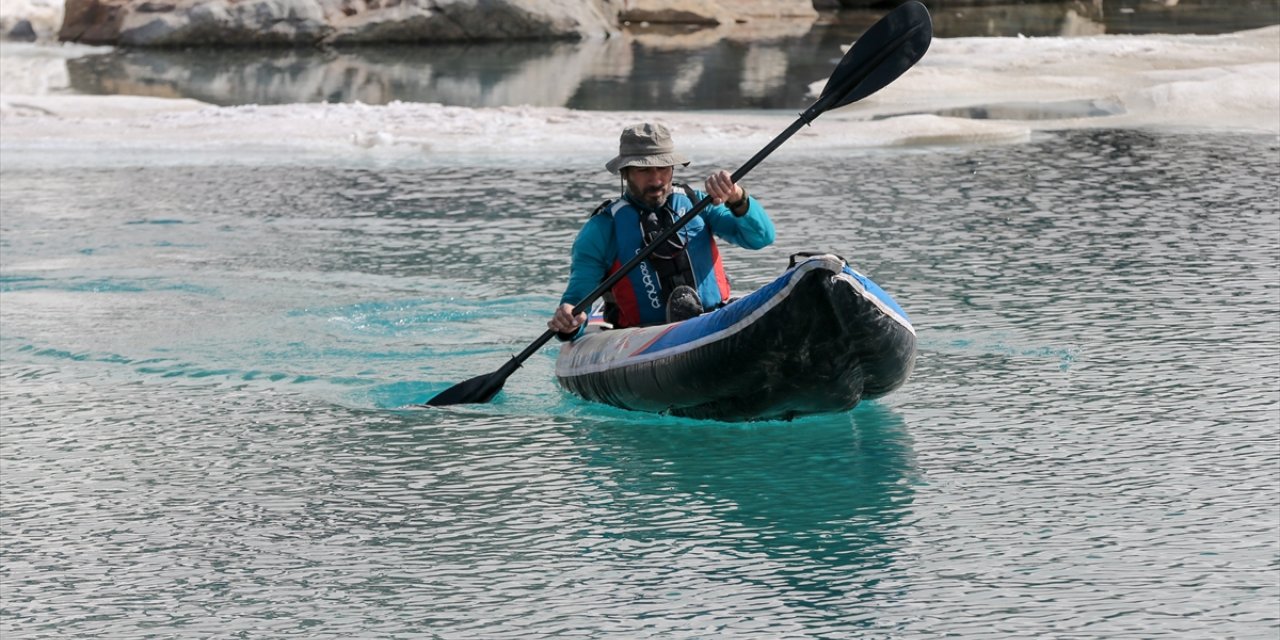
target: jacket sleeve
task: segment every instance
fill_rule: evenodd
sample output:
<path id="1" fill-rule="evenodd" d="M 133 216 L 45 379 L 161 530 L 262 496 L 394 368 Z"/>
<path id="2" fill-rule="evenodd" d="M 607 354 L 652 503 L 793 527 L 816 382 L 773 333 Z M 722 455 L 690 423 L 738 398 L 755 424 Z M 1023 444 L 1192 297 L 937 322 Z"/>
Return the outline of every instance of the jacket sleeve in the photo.
<path id="1" fill-rule="evenodd" d="M 715 235 L 735 245 L 749 249 L 760 249 L 772 244 L 775 238 L 775 229 L 771 219 L 756 199 L 748 194 L 748 211 L 742 216 L 735 216 L 726 205 L 711 205 L 701 215 L 711 228 Z M 707 195 L 700 191 L 695 191 L 699 199 Z"/>
<path id="2" fill-rule="evenodd" d="M 576 305 L 604 280 L 614 258 L 613 251 L 611 218 L 605 214 L 597 214 L 589 219 L 580 231 L 572 246 L 569 281 L 559 303 Z"/>

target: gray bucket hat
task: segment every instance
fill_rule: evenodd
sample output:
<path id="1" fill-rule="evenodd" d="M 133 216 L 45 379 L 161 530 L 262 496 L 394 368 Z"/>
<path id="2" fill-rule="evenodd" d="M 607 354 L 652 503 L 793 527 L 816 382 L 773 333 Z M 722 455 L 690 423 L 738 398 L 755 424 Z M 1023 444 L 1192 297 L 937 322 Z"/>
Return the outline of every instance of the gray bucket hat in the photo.
<path id="1" fill-rule="evenodd" d="M 620 136 L 619 155 L 608 162 L 605 167 L 612 173 L 618 173 L 621 168 L 630 167 L 662 167 L 679 165 L 688 166 L 691 160 L 676 151 L 669 130 L 662 124 L 645 123 L 626 127 Z"/>

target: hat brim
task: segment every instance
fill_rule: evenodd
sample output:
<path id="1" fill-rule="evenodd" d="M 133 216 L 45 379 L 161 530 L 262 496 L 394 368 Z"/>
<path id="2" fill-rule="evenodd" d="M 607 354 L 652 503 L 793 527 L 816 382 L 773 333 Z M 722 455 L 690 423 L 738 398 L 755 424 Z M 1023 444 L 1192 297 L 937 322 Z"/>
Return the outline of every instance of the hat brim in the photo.
<path id="1" fill-rule="evenodd" d="M 631 167 L 666 167 L 678 165 L 688 166 L 691 160 L 677 152 L 663 154 L 645 155 L 619 155 L 608 162 L 605 167 L 612 173 L 618 173 L 622 168 Z"/>

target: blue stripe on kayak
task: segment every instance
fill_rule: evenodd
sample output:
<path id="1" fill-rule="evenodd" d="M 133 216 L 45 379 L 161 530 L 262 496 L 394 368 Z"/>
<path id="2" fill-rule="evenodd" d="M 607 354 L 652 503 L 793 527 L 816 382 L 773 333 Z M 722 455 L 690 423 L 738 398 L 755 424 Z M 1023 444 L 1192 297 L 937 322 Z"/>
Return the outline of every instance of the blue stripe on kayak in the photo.
<path id="1" fill-rule="evenodd" d="M 906 313 L 891 296 L 875 283 L 875 282 L 846 265 L 843 269 L 844 273 L 851 275 L 862 284 L 866 291 L 878 299 L 886 306 L 893 310 L 910 324 L 910 318 Z"/>
<path id="2" fill-rule="evenodd" d="M 631 357 L 660 351 L 688 343 L 698 339 L 724 330 L 740 322 L 783 291 L 797 272 L 793 269 L 787 272 L 786 277 L 781 277 L 741 299 L 712 313 L 708 313 L 675 325 L 669 330 L 660 335 L 652 342 L 630 354 Z M 910 319 L 894 299 L 873 281 L 846 265 L 842 272 L 855 278 L 868 293 L 909 323 Z"/>

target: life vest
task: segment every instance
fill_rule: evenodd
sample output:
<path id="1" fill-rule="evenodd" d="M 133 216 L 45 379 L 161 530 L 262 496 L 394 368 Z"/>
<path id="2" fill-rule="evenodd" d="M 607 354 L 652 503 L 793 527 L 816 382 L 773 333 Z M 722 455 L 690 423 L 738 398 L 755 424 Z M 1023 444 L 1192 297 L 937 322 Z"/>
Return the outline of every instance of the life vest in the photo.
<path id="1" fill-rule="evenodd" d="M 675 287 L 683 284 L 697 288 L 704 308 L 713 309 L 729 301 L 730 286 L 711 230 L 700 217 L 696 217 L 620 280 L 605 295 L 605 319 L 617 328 L 663 324 L 666 320 L 666 302 Z M 592 215 L 607 214 L 612 218 L 617 255 L 606 276 L 614 274 L 664 229 L 692 208 L 695 194 L 688 185 L 676 185 L 680 190 L 674 190 L 662 208 L 656 211 L 637 205 L 625 197 L 602 204 Z"/>

